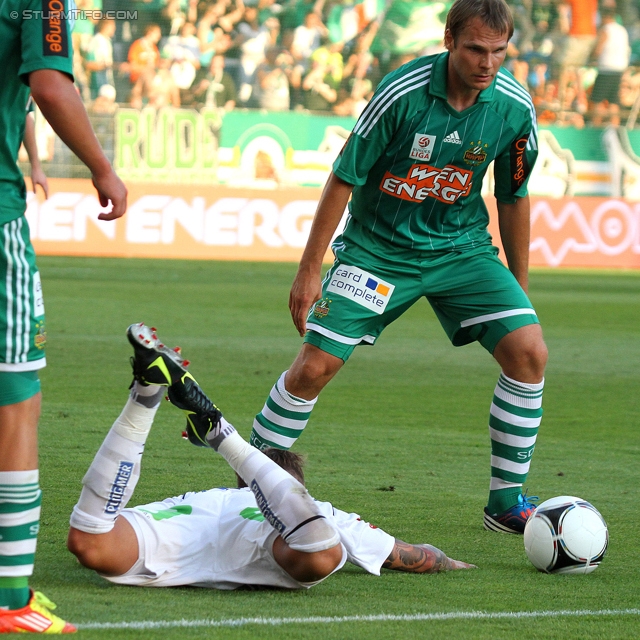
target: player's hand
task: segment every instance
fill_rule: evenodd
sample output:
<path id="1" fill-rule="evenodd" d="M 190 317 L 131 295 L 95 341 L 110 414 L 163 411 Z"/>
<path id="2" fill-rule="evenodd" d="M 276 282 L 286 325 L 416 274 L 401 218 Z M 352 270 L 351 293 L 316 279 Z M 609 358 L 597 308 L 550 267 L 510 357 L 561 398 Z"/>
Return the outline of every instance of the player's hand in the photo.
<path id="1" fill-rule="evenodd" d="M 39 167 L 32 167 L 31 172 L 31 176 L 32 186 L 34 194 L 36 194 L 36 187 L 39 185 L 42 189 L 44 193 L 45 199 L 48 199 L 48 193 L 49 191 L 47 178 L 43 170 Z"/>
<path id="2" fill-rule="evenodd" d="M 455 560 L 451 558 L 447 558 L 447 565 L 446 570 L 470 569 L 479 568 L 475 565 L 471 564 L 460 561 Z"/>
<path id="3" fill-rule="evenodd" d="M 92 182 L 98 193 L 100 203 L 102 207 L 108 207 L 110 202 L 112 206 L 110 211 L 98 214 L 98 219 L 103 220 L 113 220 L 123 216 L 127 208 L 127 190 L 124 184 L 111 167 L 108 173 L 99 176 L 94 174 L 92 178 Z"/>
<path id="4" fill-rule="evenodd" d="M 320 299 L 322 290 L 320 273 L 313 273 L 307 270 L 299 269 L 291 288 L 289 300 L 289 307 L 293 322 L 300 336 L 303 337 L 306 331 L 306 319 L 310 308 L 316 301 Z"/>

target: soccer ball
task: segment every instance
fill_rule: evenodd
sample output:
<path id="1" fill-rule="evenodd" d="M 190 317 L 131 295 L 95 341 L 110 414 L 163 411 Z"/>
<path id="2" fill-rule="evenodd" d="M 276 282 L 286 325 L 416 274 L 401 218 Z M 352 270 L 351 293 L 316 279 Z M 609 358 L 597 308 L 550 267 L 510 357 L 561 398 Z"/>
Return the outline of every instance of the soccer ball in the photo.
<path id="1" fill-rule="evenodd" d="M 601 561 L 606 551 L 608 543 L 608 531 L 606 523 L 599 512 L 588 502 L 580 498 L 571 496 L 560 496 L 541 503 L 527 521 L 524 531 L 524 542 L 526 554 L 533 565 L 540 571 L 548 573 L 567 574 L 586 574 L 595 570 Z"/>

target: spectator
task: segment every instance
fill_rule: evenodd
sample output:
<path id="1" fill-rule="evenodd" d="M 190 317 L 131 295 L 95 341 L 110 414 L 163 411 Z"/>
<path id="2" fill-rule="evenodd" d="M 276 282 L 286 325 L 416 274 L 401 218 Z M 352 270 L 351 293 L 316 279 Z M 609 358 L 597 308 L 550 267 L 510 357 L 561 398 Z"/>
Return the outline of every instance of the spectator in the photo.
<path id="1" fill-rule="evenodd" d="M 337 98 L 337 89 L 339 85 L 335 80 L 326 63 L 319 61 L 313 61 L 311 69 L 303 78 L 302 85 L 305 108 L 312 111 L 330 111 Z"/>
<path id="2" fill-rule="evenodd" d="M 355 118 L 359 117 L 373 95 L 373 86 L 370 80 L 365 78 L 361 79 L 356 77 L 351 77 L 340 89 L 338 93 L 338 98 L 332 109 L 333 113 L 340 116 L 347 116 Z"/>
<path id="3" fill-rule="evenodd" d="M 161 30 L 164 36 L 174 36 L 178 34 L 183 26 L 188 22 L 195 22 L 197 18 L 197 0 L 187 0 L 184 2 L 181 0 L 167 0 L 166 4 L 161 10 L 159 19 Z"/>
<path id="4" fill-rule="evenodd" d="M 281 51 L 275 47 L 270 47 L 266 53 L 266 59 L 258 68 L 256 74 L 256 84 L 257 100 L 260 108 L 272 111 L 288 111 L 290 107 L 290 98 L 289 77 L 293 68 L 293 59 L 290 53 L 286 51 Z"/>
<path id="5" fill-rule="evenodd" d="M 601 11 L 601 22 L 593 55 L 597 62 L 598 74 L 592 92 L 591 99 L 593 110 L 592 125 L 601 127 L 606 117 L 612 126 L 619 126 L 620 122 L 619 108 L 620 104 L 620 85 L 622 76 L 629 63 L 630 50 L 627 30 L 621 25 L 616 22 L 616 8 L 606 8 Z"/>
<path id="6" fill-rule="evenodd" d="M 195 24 L 191 22 L 186 22 L 181 28 L 178 35 L 169 36 L 163 49 L 169 49 L 172 58 L 191 59 L 196 69 L 200 69 L 200 43 L 196 33 L 197 30 Z"/>
<path id="7" fill-rule="evenodd" d="M 527 71 L 526 82 L 523 82 L 528 88 L 534 99 L 534 104 L 539 104 L 546 93 L 546 85 L 551 76 L 552 56 L 554 49 L 554 43 L 550 33 L 548 25 L 543 19 L 535 24 L 535 33 L 532 39 L 530 49 L 523 54 L 520 59 L 527 64 Z"/>
<path id="8" fill-rule="evenodd" d="M 113 54 L 112 39 L 115 34 L 116 28 L 115 20 L 109 19 L 101 19 L 97 26 L 97 32 L 90 41 L 88 46 L 85 65 L 90 74 L 90 86 L 91 98 L 95 99 L 98 95 L 100 88 L 104 85 L 114 85 L 113 64 Z"/>
<path id="9" fill-rule="evenodd" d="M 194 97 L 197 104 L 202 104 L 207 107 L 219 108 L 225 111 L 230 111 L 235 108 L 237 99 L 235 82 L 228 72 L 225 71 L 225 56 L 218 54 L 212 58 L 209 68 L 199 74 L 194 83 Z"/>
<path id="10" fill-rule="evenodd" d="M 241 103 L 247 106 L 251 97 L 257 68 L 264 60 L 266 51 L 269 47 L 275 45 L 279 31 L 279 23 L 277 19 L 272 17 L 267 20 L 264 25 L 260 25 L 258 19 L 258 9 L 254 6 L 245 6 L 244 19 L 238 26 L 238 35 L 236 39 L 236 44 L 241 49 L 240 61 L 241 83 L 238 96 Z"/>
<path id="11" fill-rule="evenodd" d="M 179 89 L 174 80 L 170 70 L 171 61 L 164 53 L 160 58 L 159 67 L 154 74 L 148 70 L 141 74 L 133 87 L 131 95 L 131 106 L 138 109 L 147 106 L 158 109 L 167 106 L 179 107 L 181 105 Z"/>
<path id="12" fill-rule="evenodd" d="M 162 50 L 171 61 L 171 73 L 176 84 L 181 92 L 181 102 L 188 101 L 188 92 L 194 81 L 197 71 L 200 67 L 200 56 L 199 41 L 195 34 L 196 28 L 193 23 L 187 22 L 182 25 L 179 35 L 170 36 Z"/>
<path id="13" fill-rule="evenodd" d="M 154 76 L 160 60 L 160 54 L 157 45 L 161 38 L 161 31 L 159 26 L 154 23 L 146 24 L 143 37 L 133 42 L 129 50 L 128 58 L 131 84 L 135 84 L 144 75 Z"/>
<path id="14" fill-rule="evenodd" d="M 565 37 L 559 52 L 561 63 L 561 70 L 559 84 L 559 98 L 564 104 L 564 93 L 569 83 L 573 83 L 577 90 L 577 108 L 584 113 L 587 109 L 587 100 L 583 85 L 583 73 L 582 68 L 586 66 L 596 41 L 596 28 L 598 0 L 564 0 L 559 6 L 559 26 Z"/>
<path id="15" fill-rule="evenodd" d="M 74 22 L 72 30 L 72 42 L 74 54 L 73 59 L 73 67 L 74 81 L 79 90 L 81 96 L 85 102 L 89 101 L 91 95 L 89 85 L 89 81 L 84 64 L 87 51 L 91 40 L 94 34 L 94 24 L 92 11 L 98 10 L 102 8 L 102 4 L 100 0 L 77 0 L 74 7 L 79 11 Z"/>
<path id="16" fill-rule="evenodd" d="M 296 62 L 302 64 L 305 72 L 309 69 L 311 56 L 316 49 L 320 46 L 322 37 L 326 37 L 329 33 L 326 27 L 322 22 L 320 16 L 314 12 L 310 12 L 305 16 L 304 23 L 294 30 L 293 39 L 291 46 L 291 52 Z"/>
<path id="17" fill-rule="evenodd" d="M 116 100 L 116 88 L 108 84 L 103 84 L 100 88 L 97 96 L 91 105 L 89 111 L 91 114 L 102 115 L 113 115 L 117 107 Z"/>
<path id="18" fill-rule="evenodd" d="M 211 61 L 212 57 L 218 53 L 224 53 L 231 47 L 231 38 L 218 24 L 218 20 L 221 19 L 225 11 L 225 3 L 221 2 L 216 2 L 208 6 L 204 14 L 197 25 L 197 35 L 199 42 L 200 52 L 200 63 L 203 68 L 208 68 Z"/>

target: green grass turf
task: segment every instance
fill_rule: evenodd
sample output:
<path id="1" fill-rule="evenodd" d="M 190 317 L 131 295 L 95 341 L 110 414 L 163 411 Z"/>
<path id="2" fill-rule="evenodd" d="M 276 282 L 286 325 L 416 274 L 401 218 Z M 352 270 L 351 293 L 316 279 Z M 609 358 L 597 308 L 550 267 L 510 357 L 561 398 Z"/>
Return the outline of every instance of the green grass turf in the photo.
<path id="1" fill-rule="evenodd" d="M 385 331 L 375 348 L 361 348 L 324 393 L 296 450 L 308 453 L 308 486 L 313 496 L 359 514 L 406 541 L 435 543 L 451 556 L 478 564 L 480 570 L 422 577 L 384 571 L 381 579 L 349 567 L 308 592 L 220 592 L 190 589 L 144 589 L 114 586 L 80 567 L 64 547 L 68 516 L 78 496 L 82 476 L 128 394 L 130 349 L 123 332 L 136 320 L 157 326 L 166 343 L 181 345 L 198 380 L 245 437 L 277 376 L 289 365 L 301 344 L 287 315 L 288 290 L 296 265 L 242 263 L 40 258 L 46 300 L 49 366 L 42 372 L 44 399 L 41 426 L 41 475 L 44 492 L 42 525 L 33 584 L 59 603 L 59 615 L 77 623 L 327 616 L 624 609 L 637 607 L 640 600 L 638 537 L 640 531 L 638 441 L 640 354 L 640 275 L 630 274 L 535 272 L 531 279 L 531 295 L 542 322 L 550 350 L 544 418 L 528 484 L 543 499 L 567 493 L 591 500 L 602 512 L 610 527 L 611 545 L 601 568 L 589 576 L 550 576 L 537 573 L 526 559 L 521 538 L 483 531 L 481 518 L 488 485 L 488 409 L 499 368 L 478 345 L 453 349 L 424 300 Z M 523 619 L 362 622 L 151 630 L 81 630 L 80 637 L 111 638 L 342 638 L 346 637 L 407 638 L 632 638 L 640 636 L 640 615 Z M 141 479 L 133 498 L 133 504 L 232 482 L 232 473 L 220 457 L 181 441 L 182 415 L 169 405 L 161 407 L 146 448 Z"/>

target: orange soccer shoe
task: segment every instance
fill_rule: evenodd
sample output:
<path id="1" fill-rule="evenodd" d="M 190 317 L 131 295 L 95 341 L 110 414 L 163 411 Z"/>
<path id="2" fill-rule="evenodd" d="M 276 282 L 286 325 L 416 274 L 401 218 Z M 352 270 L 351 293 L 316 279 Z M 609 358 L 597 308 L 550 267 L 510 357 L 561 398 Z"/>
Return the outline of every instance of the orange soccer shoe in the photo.
<path id="1" fill-rule="evenodd" d="M 57 606 L 40 592 L 32 592 L 31 598 L 26 606 L 20 609 L 12 610 L 0 610 L 0 633 L 42 633 L 53 634 L 72 633 L 76 632 L 76 628 L 50 612 Z"/>

